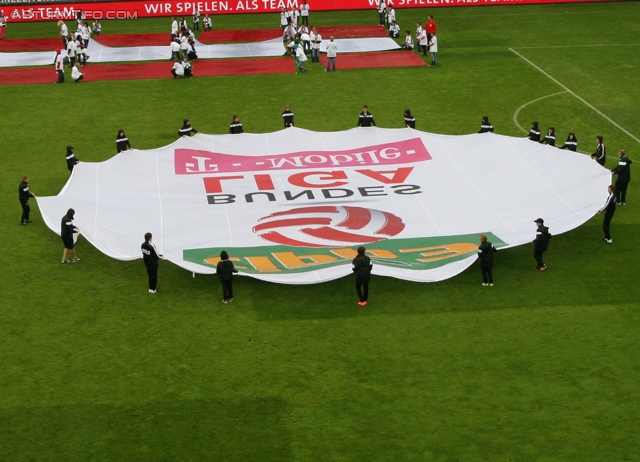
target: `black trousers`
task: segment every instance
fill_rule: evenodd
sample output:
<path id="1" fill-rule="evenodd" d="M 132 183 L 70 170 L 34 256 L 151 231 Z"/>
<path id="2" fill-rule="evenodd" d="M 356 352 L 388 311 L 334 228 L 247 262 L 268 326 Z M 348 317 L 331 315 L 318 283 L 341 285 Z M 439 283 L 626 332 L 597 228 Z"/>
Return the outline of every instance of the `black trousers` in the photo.
<path id="1" fill-rule="evenodd" d="M 538 265 L 536 267 L 541 268 L 545 266 L 542 259 L 544 251 L 544 250 L 534 248 L 534 250 L 533 254 L 536 261 Z"/>
<path id="2" fill-rule="evenodd" d="M 481 265 L 481 270 L 484 284 L 485 283 L 493 283 L 492 268 L 490 267 L 482 267 Z"/>
<path id="3" fill-rule="evenodd" d="M 309 25 L 308 22 L 308 18 L 310 17 L 306 16 L 301 16 L 301 24 L 308 26 Z"/>
<path id="4" fill-rule="evenodd" d="M 25 223 L 30 220 L 29 219 L 30 211 L 30 207 L 28 201 L 20 201 L 22 208 L 23 213 L 22 214 L 21 223 Z"/>
<path id="5" fill-rule="evenodd" d="M 64 70 L 57 70 L 58 76 L 57 84 L 58 83 L 64 83 L 65 79 L 64 78 Z"/>
<path id="6" fill-rule="evenodd" d="M 227 279 L 229 280 L 222 280 L 223 294 L 223 300 L 230 300 L 233 298 L 233 294 L 232 279 Z"/>
<path id="7" fill-rule="evenodd" d="M 609 211 L 605 212 L 603 223 L 604 238 L 607 239 L 611 239 L 610 232 L 610 227 L 611 221 L 615 212 L 615 208 L 614 211 L 610 213 Z"/>
<path id="8" fill-rule="evenodd" d="M 368 286 L 369 282 L 360 282 L 356 281 L 356 290 L 360 301 L 363 302 L 368 300 Z"/>
<path id="9" fill-rule="evenodd" d="M 615 187 L 615 188 L 617 192 L 618 203 L 626 203 L 626 194 L 629 181 L 624 181 L 616 180 Z"/>
<path id="10" fill-rule="evenodd" d="M 155 264 L 156 265 L 145 265 L 147 270 L 148 276 L 149 285 L 149 289 L 153 290 L 157 290 L 158 274 L 158 269 L 159 265 Z"/>

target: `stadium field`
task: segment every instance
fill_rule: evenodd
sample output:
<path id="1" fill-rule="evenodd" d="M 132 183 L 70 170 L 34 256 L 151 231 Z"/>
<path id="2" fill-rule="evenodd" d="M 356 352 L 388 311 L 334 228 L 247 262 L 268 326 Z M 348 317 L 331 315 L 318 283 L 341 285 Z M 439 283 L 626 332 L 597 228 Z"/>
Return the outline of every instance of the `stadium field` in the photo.
<path id="1" fill-rule="evenodd" d="M 638 181 L 640 161 L 640 2 L 397 10 L 403 32 L 433 13 L 438 24 L 438 67 L 341 70 L 327 75 L 321 65 L 309 63 L 310 73 L 213 77 L 173 80 L 167 60 L 167 79 L 71 83 L 54 86 L 55 72 L 51 67 L 51 85 L 0 85 L 2 147 L 0 236 L 5 245 L 0 276 L 0 459 L 4 461 L 494 461 L 640 461 L 640 285 L 638 279 L 640 222 Z M 617 150 L 624 148 L 635 162 L 626 206 L 618 208 L 612 224 L 613 244 L 602 243 L 601 215 L 575 230 L 552 239 L 545 273 L 534 271 L 531 246 L 503 250 L 495 256 L 495 287 L 483 287 L 477 266 L 443 283 L 423 284 L 373 276 L 369 306 L 359 308 L 351 277 L 311 286 L 276 285 L 243 277 L 235 279 L 235 302 L 222 305 L 220 282 L 213 276 L 195 276 L 169 263 L 160 263 L 159 294 L 148 294 L 143 263 L 110 260 L 80 237 L 77 264 L 61 265 L 62 241 L 42 223 L 35 200 L 31 200 L 33 223 L 21 228 L 17 188 L 23 174 L 29 174 L 33 193 L 43 196 L 58 195 L 68 178 L 64 147 L 72 144 L 80 161 L 102 161 L 114 155 L 117 130 L 123 127 L 135 148 L 150 149 L 172 143 L 185 117 L 202 133 L 227 133 L 232 114 L 238 114 L 248 133 L 280 130 L 283 105 L 291 104 L 298 126 L 320 132 L 353 128 L 363 104 L 368 104 L 380 127 L 401 127 L 404 108 L 412 109 L 419 130 L 449 134 L 477 132 L 482 116 L 488 115 L 499 134 L 522 136 L 536 119 L 543 130 L 554 125 L 560 144 L 571 130 L 576 133 L 581 153 L 595 152 L 595 136 L 603 135 L 608 151 L 607 167 L 615 167 Z M 376 11 L 311 13 L 314 25 L 368 25 L 377 23 Z M 278 27 L 278 15 L 214 16 L 214 28 L 242 29 Z M 103 22 L 103 33 L 153 33 L 169 31 L 170 19 Z M 52 23 L 9 24 L 7 38 L 57 37 L 58 27 Z"/>

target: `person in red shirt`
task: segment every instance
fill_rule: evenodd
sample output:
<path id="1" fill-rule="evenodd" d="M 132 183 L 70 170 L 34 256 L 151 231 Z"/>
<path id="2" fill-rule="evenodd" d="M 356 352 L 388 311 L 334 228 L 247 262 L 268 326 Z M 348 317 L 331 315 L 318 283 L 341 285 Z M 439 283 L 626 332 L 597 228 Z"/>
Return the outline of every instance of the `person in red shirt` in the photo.
<path id="1" fill-rule="evenodd" d="M 428 43 L 431 43 L 431 39 L 432 37 L 436 32 L 437 26 L 432 15 L 428 15 L 428 20 L 425 25 L 425 31 L 426 29 Z"/>

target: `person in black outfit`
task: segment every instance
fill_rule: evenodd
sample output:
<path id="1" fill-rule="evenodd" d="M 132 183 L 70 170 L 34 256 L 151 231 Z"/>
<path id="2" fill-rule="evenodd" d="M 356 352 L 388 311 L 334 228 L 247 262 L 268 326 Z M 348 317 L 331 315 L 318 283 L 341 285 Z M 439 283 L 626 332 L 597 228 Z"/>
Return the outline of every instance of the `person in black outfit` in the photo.
<path id="1" fill-rule="evenodd" d="M 548 227 L 544 227 L 544 220 L 541 218 L 535 220 L 536 225 L 537 223 L 536 237 L 533 242 L 534 244 L 534 257 L 538 265 L 534 268 L 540 271 L 544 271 L 548 266 L 542 261 L 543 254 L 548 248 L 549 239 L 551 238 Z"/>
<path id="2" fill-rule="evenodd" d="M 608 191 L 609 195 L 605 204 L 601 209 L 596 212 L 596 215 L 605 212 L 605 216 L 603 222 L 603 226 L 604 236 L 603 241 L 610 244 L 612 241 L 610 234 L 610 224 L 616 209 L 617 200 L 616 196 L 616 192 L 614 186 L 608 186 Z"/>
<path id="3" fill-rule="evenodd" d="M 554 146 L 555 148 L 556 137 L 555 132 L 555 128 L 553 127 L 549 127 L 548 132 L 545 137 L 545 138 L 540 141 L 541 144 L 546 144 L 550 146 Z"/>
<path id="4" fill-rule="evenodd" d="M 182 128 L 180 129 L 179 129 L 178 133 L 179 137 L 188 136 L 192 136 L 192 133 L 197 135 L 198 131 L 191 126 L 190 121 L 189 119 L 184 119 Z"/>
<path id="5" fill-rule="evenodd" d="M 132 147 L 128 139 L 125 134 L 124 130 L 120 129 L 118 132 L 116 140 L 117 150 L 118 154 L 119 153 L 123 152 L 128 149 L 132 149 Z"/>
<path id="6" fill-rule="evenodd" d="M 492 124 L 490 122 L 488 116 L 483 116 L 480 129 L 477 133 L 481 133 L 494 132 L 494 128 Z"/>
<path id="7" fill-rule="evenodd" d="M 362 112 L 360 113 L 359 118 L 357 125 L 357 126 L 366 127 L 376 126 L 376 124 L 372 114 L 368 111 L 368 106 L 365 105 Z"/>
<path id="8" fill-rule="evenodd" d="M 230 260 L 227 252 L 223 250 L 220 255 L 220 261 L 217 263 L 216 272 L 219 276 L 222 283 L 223 291 L 223 303 L 231 303 L 233 300 L 233 289 L 232 287 L 233 273 L 238 273 L 238 271 Z"/>
<path id="9" fill-rule="evenodd" d="M 630 166 L 632 162 L 626 155 L 625 150 L 620 150 L 618 154 L 619 156 L 619 163 L 610 173 L 618 175 L 615 185 L 616 190 L 618 195 L 617 200 L 618 205 L 626 205 L 626 193 L 628 185 L 630 181 Z"/>
<path id="10" fill-rule="evenodd" d="M 284 128 L 294 127 L 294 113 L 290 110 L 290 106 L 286 105 L 282 115 L 284 123 Z"/>
<path id="11" fill-rule="evenodd" d="M 30 207 L 28 202 L 31 197 L 35 198 L 35 195 L 31 192 L 30 192 L 28 183 L 30 178 L 26 175 L 22 176 L 22 181 L 19 186 L 19 199 L 22 209 L 21 225 L 25 226 L 32 221 L 29 219 L 30 211 Z"/>
<path id="12" fill-rule="evenodd" d="M 539 125 L 537 121 L 534 121 L 531 128 L 527 138 L 532 141 L 539 142 L 541 137 L 541 133 L 538 126 Z"/>
<path id="13" fill-rule="evenodd" d="M 606 148 L 603 142 L 603 136 L 596 136 L 597 142 L 596 151 L 590 156 L 597 162 L 604 167 L 606 159 Z"/>
<path id="14" fill-rule="evenodd" d="M 578 141 L 576 137 L 575 136 L 574 132 L 570 132 L 564 144 L 560 149 L 568 149 L 571 151 L 576 152 L 577 150 Z"/>
<path id="15" fill-rule="evenodd" d="M 244 133 L 243 127 L 237 115 L 234 115 L 232 121 L 230 125 L 230 134 L 239 134 Z"/>
<path id="16" fill-rule="evenodd" d="M 73 146 L 67 146 L 66 151 L 66 157 L 67 166 L 70 172 L 70 174 L 73 170 L 74 166 L 78 164 L 79 160 L 75 157 L 74 150 Z"/>
<path id="17" fill-rule="evenodd" d="M 415 129 L 416 121 L 415 116 L 414 118 L 411 114 L 410 109 L 406 109 L 404 112 L 404 121 L 406 128 L 410 128 Z"/>
<path id="18" fill-rule="evenodd" d="M 154 293 L 158 292 L 157 285 L 158 277 L 157 277 L 159 265 L 159 261 L 164 255 L 159 254 L 155 246 L 152 242 L 152 234 L 148 231 L 144 236 L 145 242 L 141 245 L 141 249 L 145 266 L 148 274 L 149 289 L 148 293 Z"/>
<path id="19" fill-rule="evenodd" d="M 68 251 L 70 251 L 73 257 L 72 262 L 77 262 L 81 260 L 76 255 L 74 237 L 73 238 L 74 233 L 79 233 L 80 229 L 74 226 L 73 221 L 75 213 L 74 209 L 69 208 L 65 216 L 61 219 L 61 237 L 65 247 L 63 253 L 62 262 L 63 264 L 71 262 L 67 258 Z"/>
<path id="20" fill-rule="evenodd" d="M 478 254 L 483 280 L 482 286 L 493 286 L 493 277 L 492 273 L 493 261 L 493 254 L 497 251 L 491 242 L 488 241 L 486 234 L 481 234 L 479 237 L 480 245 L 478 248 Z"/>
<path id="21" fill-rule="evenodd" d="M 373 266 L 369 257 L 365 255 L 366 248 L 362 246 L 357 249 L 357 255 L 352 262 L 353 266 L 353 271 L 356 276 L 356 290 L 360 301 L 357 303 L 361 306 L 364 306 L 368 304 L 368 287 L 371 277 L 371 271 Z"/>

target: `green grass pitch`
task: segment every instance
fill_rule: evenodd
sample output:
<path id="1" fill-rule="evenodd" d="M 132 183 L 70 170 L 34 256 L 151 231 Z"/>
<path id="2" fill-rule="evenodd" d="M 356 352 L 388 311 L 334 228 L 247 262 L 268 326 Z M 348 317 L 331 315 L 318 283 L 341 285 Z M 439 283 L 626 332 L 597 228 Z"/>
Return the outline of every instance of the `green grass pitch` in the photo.
<path id="1" fill-rule="evenodd" d="M 351 277 L 312 286 L 282 286 L 245 278 L 236 278 L 234 304 L 222 305 L 220 282 L 213 276 L 196 276 L 165 262 L 160 265 L 160 294 L 149 295 L 142 261 L 124 262 L 108 259 L 80 237 L 77 264 L 61 266 L 62 242 L 42 221 L 32 199 L 32 225 L 20 227 L 17 187 L 23 174 L 31 175 L 31 189 L 38 195 L 57 195 L 69 176 L 64 160 L 65 145 L 72 144 L 80 161 L 102 161 L 114 155 L 116 130 L 123 127 L 136 148 L 147 149 L 172 143 L 184 117 L 204 133 L 225 133 L 235 112 L 250 133 L 280 130 L 283 106 L 290 103 L 300 127 L 321 131 L 353 128 L 363 104 L 368 104 L 380 127 L 401 127 L 403 109 L 411 108 L 420 130 L 451 134 L 476 132 L 483 115 L 489 115 L 498 133 L 519 136 L 537 119 L 543 129 L 555 125 L 560 142 L 574 130 L 582 152 L 593 153 L 596 135 L 604 135 L 611 168 L 620 148 L 640 162 L 640 58 L 640 3 L 627 3 L 398 10 L 398 21 L 404 32 L 434 13 L 439 29 L 438 67 L 341 71 L 327 75 L 316 63 L 303 75 L 280 75 L 201 78 L 179 81 L 168 79 L 0 87 L 1 179 L 0 235 L 4 246 L 0 276 L 0 461 L 629 461 L 640 460 L 640 287 L 638 277 L 640 223 L 639 162 L 634 163 L 627 207 L 619 207 L 612 224 L 613 245 L 602 243 L 601 216 L 551 242 L 546 273 L 535 272 L 529 245 L 497 253 L 494 288 L 484 288 L 476 265 L 449 281 L 427 285 L 374 276 L 369 306 L 358 307 Z M 214 16 L 214 28 L 277 28 L 278 15 Z M 312 14 L 313 25 L 376 24 L 378 15 L 373 11 Z M 168 32 L 168 18 L 103 23 L 105 33 Z M 7 38 L 56 37 L 59 29 L 53 23 L 9 24 Z"/>

